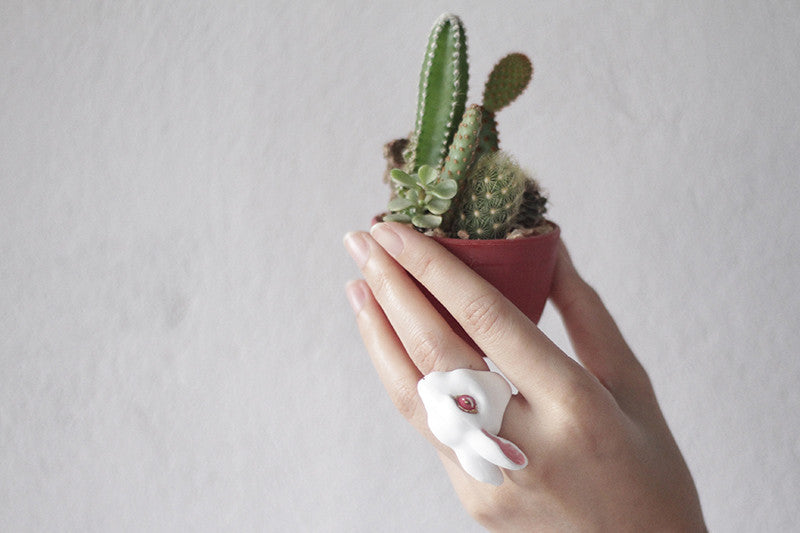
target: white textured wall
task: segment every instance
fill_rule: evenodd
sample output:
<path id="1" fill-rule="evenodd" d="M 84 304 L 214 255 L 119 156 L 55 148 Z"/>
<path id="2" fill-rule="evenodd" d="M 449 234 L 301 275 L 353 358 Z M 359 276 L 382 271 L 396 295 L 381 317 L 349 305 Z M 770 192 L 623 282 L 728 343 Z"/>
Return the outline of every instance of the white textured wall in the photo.
<path id="1" fill-rule="evenodd" d="M 442 10 L 458 12 L 468 27 L 475 101 L 492 62 L 511 50 L 526 51 L 535 61 L 534 88 L 500 116 L 503 144 L 536 172 L 551 194 L 552 212 L 585 275 L 598 287 L 653 378 L 663 406 L 697 481 L 709 526 L 716 531 L 787 531 L 800 524 L 800 338 L 799 327 L 800 10 L 794 1 L 704 2 L 438 2 L 411 9 L 397 2 L 65 2 L 5 1 L 0 4 L 0 530 L 478 531 L 457 503 L 431 450 L 392 409 L 361 346 L 341 286 L 357 273 L 340 246 L 343 232 L 362 227 L 383 204 L 381 144 L 408 131 L 413 120 L 417 72 L 429 26 Z M 562 343 L 565 335 L 549 309 L 541 326 Z"/>

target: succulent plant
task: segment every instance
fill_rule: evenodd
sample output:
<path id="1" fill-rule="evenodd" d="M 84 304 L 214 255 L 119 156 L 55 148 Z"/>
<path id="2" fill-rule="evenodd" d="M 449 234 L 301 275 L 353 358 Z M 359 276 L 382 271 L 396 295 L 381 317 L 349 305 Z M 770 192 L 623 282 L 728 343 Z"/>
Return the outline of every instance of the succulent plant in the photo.
<path id="1" fill-rule="evenodd" d="M 416 174 L 409 174 L 399 169 L 394 169 L 390 171 L 391 178 L 397 187 L 397 194 L 389 203 L 388 208 L 391 213 L 383 218 L 388 221 L 411 222 L 415 227 L 430 229 L 438 227 L 442 220 L 441 215 L 450 209 L 451 201 L 457 191 L 457 185 L 454 180 L 440 176 L 437 170 L 427 165 L 423 165 Z"/>
<path id="2" fill-rule="evenodd" d="M 507 106 L 523 92 L 531 80 L 533 67 L 526 55 L 517 52 L 507 55 L 494 66 L 485 85 L 482 105 L 466 106 L 468 86 L 468 69 L 466 35 L 461 20 L 453 14 L 443 14 L 436 21 L 431 30 L 420 77 L 415 129 L 408 139 L 398 140 L 388 144 L 385 152 L 393 192 L 385 219 L 410 223 L 421 230 L 436 230 L 444 236 L 479 239 L 503 238 L 514 229 L 530 229 L 543 222 L 546 201 L 537 184 L 509 155 L 499 150 L 496 113 Z M 398 147 L 404 148 L 399 158 Z"/>

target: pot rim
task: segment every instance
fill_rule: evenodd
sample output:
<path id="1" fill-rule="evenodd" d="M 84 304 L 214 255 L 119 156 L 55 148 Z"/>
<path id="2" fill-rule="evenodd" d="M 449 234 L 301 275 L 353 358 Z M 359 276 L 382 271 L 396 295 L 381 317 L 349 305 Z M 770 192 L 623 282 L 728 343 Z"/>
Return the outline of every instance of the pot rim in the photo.
<path id="1" fill-rule="evenodd" d="M 545 221 L 553 228 L 546 233 L 511 239 L 465 239 L 449 237 L 431 236 L 436 241 L 449 246 L 477 246 L 500 247 L 508 247 L 519 246 L 523 243 L 528 243 L 531 241 L 539 241 L 551 239 L 558 239 L 560 233 L 560 229 L 559 225 L 549 220 Z"/>

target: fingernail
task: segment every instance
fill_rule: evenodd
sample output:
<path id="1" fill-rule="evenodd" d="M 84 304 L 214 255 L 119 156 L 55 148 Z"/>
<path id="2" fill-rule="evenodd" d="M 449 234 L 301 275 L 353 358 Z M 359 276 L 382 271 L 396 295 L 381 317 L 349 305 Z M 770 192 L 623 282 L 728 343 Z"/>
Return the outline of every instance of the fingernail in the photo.
<path id="1" fill-rule="evenodd" d="M 365 264 L 369 256 L 369 246 L 365 239 L 363 234 L 356 232 L 352 232 L 345 235 L 344 240 L 344 244 L 347 250 L 360 269 L 365 265 Z"/>
<path id="2" fill-rule="evenodd" d="M 402 238 L 386 223 L 378 223 L 371 228 L 370 232 L 374 239 L 391 255 L 396 257 L 402 252 L 404 245 Z"/>
<path id="3" fill-rule="evenodd" d="M 347 298 L 355 314 L 358 315 L 362 308 L 367 297 L 366 288 L 361 280 L 357 280 L 348 282 L 345 288 Z"/>

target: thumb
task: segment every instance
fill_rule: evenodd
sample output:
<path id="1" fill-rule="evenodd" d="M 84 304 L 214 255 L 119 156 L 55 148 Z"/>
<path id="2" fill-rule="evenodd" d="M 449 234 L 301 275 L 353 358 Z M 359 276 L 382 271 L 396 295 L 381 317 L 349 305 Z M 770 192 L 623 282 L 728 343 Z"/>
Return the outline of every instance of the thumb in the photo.
<path id="1" fill-rule="evenodd" d="M 651 391 L 649 380 L 644 370 L 627 344 L 615 322 L 595 290 L 579 275 L 563 242 L 560 242 L 551 296 L 552 301 L 559 311 L 576 354 L 585 367 L 590 372 L 620 401 L 631 395 L 639 399 L 643 390 Z"/>

